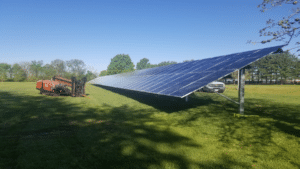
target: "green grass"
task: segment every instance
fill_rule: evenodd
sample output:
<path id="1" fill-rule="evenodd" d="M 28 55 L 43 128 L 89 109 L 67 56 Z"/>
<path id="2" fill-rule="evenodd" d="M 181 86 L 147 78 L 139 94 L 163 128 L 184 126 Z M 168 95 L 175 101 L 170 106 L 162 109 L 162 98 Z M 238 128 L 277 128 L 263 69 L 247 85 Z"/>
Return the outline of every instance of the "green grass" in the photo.
<path id="1" fill-rule="evenodd" d="M 245 115 L 257 115 L 260 117 L 242 118 L 233 117 L 233 113 L 238 113 L 238 106 L 222 97 L 215 94 L 203 93 L 196 93 L 191 96 L 187 104 L 184 99 L 179 99 L 108 88 L 102 88 L 87 84 L 86 89 L 87 97 L 78 98 L 64 97 L 55 97 L 40 95 L 39 91 L 35 89 L 35 83 L 29 82 L 22 83 L 14 82 L 0 83 L 0 169 L 13 168 L 27 169 L 38 168 L 84 168 L 91 169 L 102 168 L 131 169 L 135 168 L 148 169 L 162 168 L 177 169 L 218 168 L 268 168 L 272 169 L 295 168 L 300 168 L 300 131 L 300 86 L 292 85 L 272 86 L 245 86 Z M 236 85 L 228 85 L 224 94 L 237 101 L 237 94 Z"/>

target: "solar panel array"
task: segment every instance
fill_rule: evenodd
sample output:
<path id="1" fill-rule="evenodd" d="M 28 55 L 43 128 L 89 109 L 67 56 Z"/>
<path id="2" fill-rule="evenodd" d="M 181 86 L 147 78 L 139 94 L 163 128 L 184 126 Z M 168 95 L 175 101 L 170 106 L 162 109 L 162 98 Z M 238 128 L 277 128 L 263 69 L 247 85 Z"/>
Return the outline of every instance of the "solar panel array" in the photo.
<path id="1" fill-rule="evenodd" d="M 181 63 L 160 67 L 138 70 L 131 72 L 113 75 L 99 77 L 90 81 L 90 83 L 100 85 L 131 90 L 156 94 L 178 97 L 182 98 L 216 80 L 226 76 L 238 69 L 242 68 L 263 57 L 283 47 L 284 45 L 255 50 L 216 57 L 192 61 Z"/>

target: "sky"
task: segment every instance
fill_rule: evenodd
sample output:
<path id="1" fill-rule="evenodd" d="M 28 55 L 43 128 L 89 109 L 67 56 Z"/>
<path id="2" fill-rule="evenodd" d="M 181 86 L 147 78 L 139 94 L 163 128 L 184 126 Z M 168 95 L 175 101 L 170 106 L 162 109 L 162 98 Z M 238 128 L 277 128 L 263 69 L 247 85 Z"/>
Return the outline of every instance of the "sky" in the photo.
<path id="1" fill-rule="evenodd" d="M 10 64 L 43 60 L 44 66 L 57 58 L 66 61 L 77 59 L 84 61 L 89 71 L 96 72 L 106 70 L 112 58 L 119 54 L 128 54 L 135 66 L 143 58 L 148 58 L 151 64 L 157 64 L 163 61 L 172 61 L 181 62 L 185 60 L 195 60 L 252 50 L 285 44 L 283 41 L 261 44 L 247 44 L 247 40 L 258 41 L 266 40 L 271 37 L 259 37 L 259 30 L 266 26 L 266 21 L 270 19 L 277 21 L 283 17 L 292 14 L 291 10 L 299 5 L 284 5 L 262 13 L 257 7 L 264 0 L 216 0 L 212 1 L 186 0 L 83 0 L 65 0 L 61 1 L 55 0 L 0 0 L 0 62 Z M 283 48 L 284 50 L 295 47 L 296 40 L 292 40 L 289 46 Z"/>

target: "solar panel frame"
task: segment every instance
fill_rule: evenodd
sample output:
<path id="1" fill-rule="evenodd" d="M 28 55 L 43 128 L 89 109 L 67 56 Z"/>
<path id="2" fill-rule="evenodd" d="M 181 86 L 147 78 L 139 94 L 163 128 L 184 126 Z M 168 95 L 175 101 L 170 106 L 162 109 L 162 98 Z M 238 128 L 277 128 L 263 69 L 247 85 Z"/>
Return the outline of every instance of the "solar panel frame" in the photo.
<path id="1" fill-rule="evenodd" d="M 243 52 L 226 55 L 181 63 L 146 69 L 125 73 L 100 77 L 92 80 L 90 83 L 136 91 L 138 91 L 155 94 L 164 95 L 183 98 L 210 83 L 216 80 L 224 77 L 236 70 L 244 67 L 258 60 L 284 46 L 284 45 L 277 46 L 266 48 Z"/>

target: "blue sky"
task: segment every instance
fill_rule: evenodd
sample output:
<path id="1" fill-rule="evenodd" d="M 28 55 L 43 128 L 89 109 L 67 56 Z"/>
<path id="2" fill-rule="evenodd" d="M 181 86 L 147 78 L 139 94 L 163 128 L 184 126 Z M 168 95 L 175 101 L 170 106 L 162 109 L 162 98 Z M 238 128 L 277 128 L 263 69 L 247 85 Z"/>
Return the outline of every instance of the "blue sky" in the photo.
<path id="1" fill-rule="evenodd" d="M 276 21 L 292 13 L 291 9 L 297 6 L 286 5 L 261 13 L 257 7 L 264 0 L 216 0 L 212 1 L 186 0 L 97 0 L 80 1 L 76 0 L 68 1 L 45 0 L 41 1 L 27 0 L 0 0 L 0 61 L 11 64 L 36 60 L 43 60 L 45 65 L 56 59 L 68 60 L 75 59 L 83 60 L 87 66 L 88 70 L 99 72 L 106 69 L 113 57 L 118 54 L 129 54 L 135 66 L 143 58 L 148 58 L 152 64 L 157 64 L 163 61 L 171 61 L 182 62 L 183 60 L 200 59 L 285 44 L 283 42 L 274 42 L 266 44 L 247 44 L 247 40 L 259 41 L 268 39 L 259 37 L 259 30 L 266 26 L 266 21 L 271 18 Z M 295 47 L 295 39 L 285 49 Z"/>

